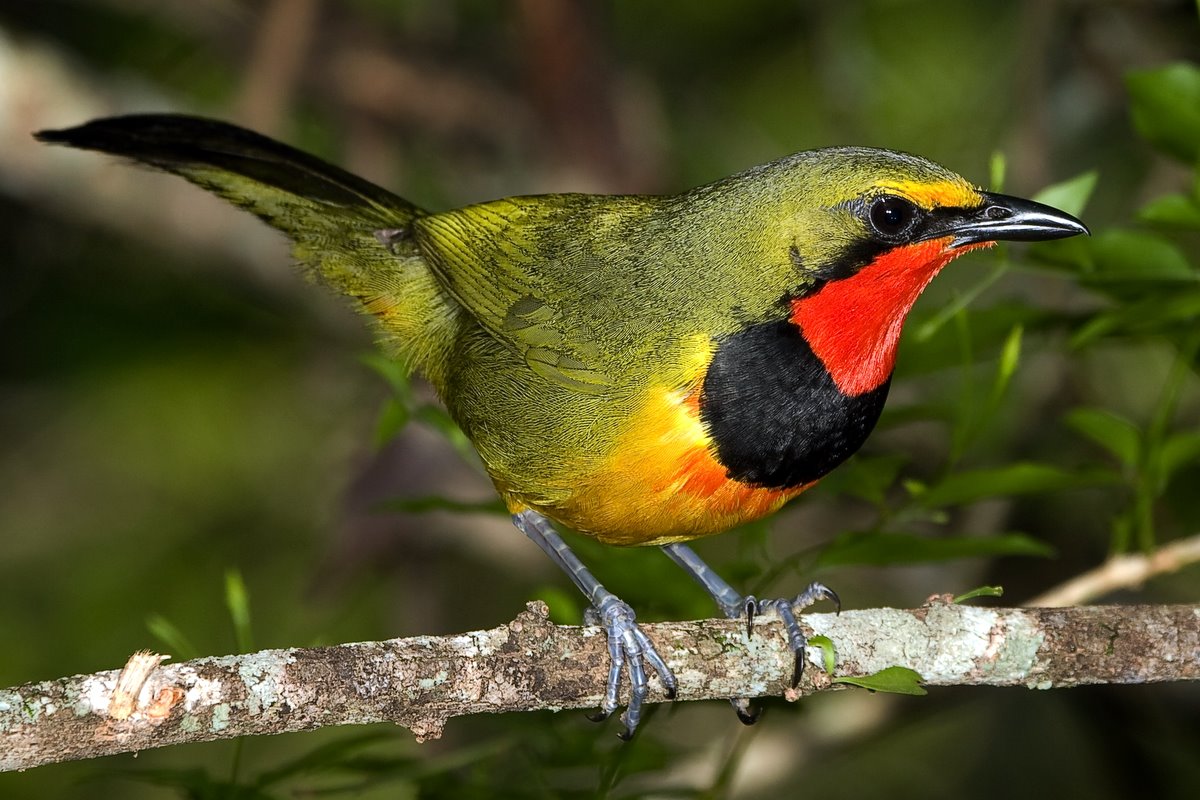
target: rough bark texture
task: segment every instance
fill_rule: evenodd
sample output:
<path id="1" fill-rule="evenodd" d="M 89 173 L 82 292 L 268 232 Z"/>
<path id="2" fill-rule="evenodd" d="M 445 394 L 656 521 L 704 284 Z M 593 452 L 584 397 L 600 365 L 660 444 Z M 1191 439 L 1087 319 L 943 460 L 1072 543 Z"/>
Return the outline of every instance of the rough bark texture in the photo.
<path id="1" fill-rule="evenodd" d="M 553 625 L 542 603 L 534 603 L 507 626 L 448 637 L 418 637 L 317 648 L 293 648 L 159 665 L 157 656 L 135 655 L 118 684 L 118 670 L 58 679 L 0 690 L 0 769 L 11 770 L 187 742 L 304 730 L 325 726 L 389 721 L 408 727 L 420 741 L 439 736 L 447 718 L 467 714 L 541 709 L 594 708 L 600 704 L 608 662 L 604 634 L 599 628 Z M 913 610 L 875 609 L 803 617 L 808 632 L 828 636 L 837 648 L 837 676 L 864 676 L 898 664 L 918 671 L 927 685 L 991 685 L 1047 688 L 1100 683 L 1142 683 L 1200 679 L 1200 606 L 1120 606 L 1047 609 L 993 609 L 935 603 Z M 798 691 L 789 688 L 793 659 L 778 621 L 764 617 L 747 639 L 742 621 L 714 620 L 643 625 L 678 678 L 678 701 L 735 697 L 798 696 L 837 687 L 820 668 L 821 652 L 810 647 L 808 668 Z M 655 678 L 650 702 L 665 699 Z"/>

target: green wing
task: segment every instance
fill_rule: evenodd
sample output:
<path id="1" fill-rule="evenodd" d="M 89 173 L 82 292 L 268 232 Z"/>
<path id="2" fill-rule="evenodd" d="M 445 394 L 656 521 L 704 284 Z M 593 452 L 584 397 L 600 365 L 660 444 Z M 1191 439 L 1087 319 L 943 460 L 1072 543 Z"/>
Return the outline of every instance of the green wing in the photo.
<path id="1" fill-rule="evenodd" d="M 621 301 L 622 266 L 629 263 L 628 248 L 621 243 L 620 231 L 646 214 L 651 198 L 552 195 L 505 199 L 420 218 L 413 225 L 418 245 L 442 285 L 487 331 L 520 354 L 533 372 L 565 388 L 584 394 L 600 394 L 612 387 L 623 349 L 613 343 L 614 332 L 603 327 L 602 319 L 622 319 L 599 305 Z"/>

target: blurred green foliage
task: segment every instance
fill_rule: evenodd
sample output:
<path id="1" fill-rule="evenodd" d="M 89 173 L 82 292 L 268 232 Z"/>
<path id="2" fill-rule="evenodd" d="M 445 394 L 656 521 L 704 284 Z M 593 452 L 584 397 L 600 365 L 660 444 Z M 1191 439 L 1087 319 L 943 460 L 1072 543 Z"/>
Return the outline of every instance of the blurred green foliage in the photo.
<path id="1" fill-rule="evenodd" d="M 374 354 L 358 320 L 287 275 L 286 258 L 190 188 L 152 177 L 128 189 L 123 172 L 33 148 L 28 129 L 73 124 L 92 114 L 175 108 L 249 123 L 363 173 L 426 206 L 443 207 L 506 194 L 553 190 L 674 191 L 798 149 L 830 144 L 877 145 L 919 152 L 1004 191 L 1037 197 L 1085 217 L 1095 236 L 971 255 L 939 277 L 912 314 L 885 418 L 863 452 L 774 520 L 699 545 L 728 578 L 752 593 L 792 593 L 817 576 L 854 606 L 917 604 L 931 594 L 996 583 L 1015 604 L 1123 551 L 1142 550 L 1200 530 L 1200 326 L 1200 31 L 1193 3 L 1072 2 L 642 3 L 479 2 L 131 2 L 48 0 L 0 7 L 0 135 L 16 137 L 0 157 L 0 326 L 0 420 L 6 445 L 0 452 L 0 686 L 119 666 L 134 649 L 158 645 L 177 657 L 486 627 L 509 620 L 531 596 L 549 599 L 556 620 L 577 621 L 582 608 L 563 578 L 507 524 L 464 440 L 428 392 Z M 1171 685 L 1048 692 L 940 690 L 922 699 L 837 694 L 792 706 L 772 702 L 761 725 L 743 730 L 723 704 L 656 707 L 631 745 L 572 713 L 454 719 L 443 741 L 417 746 L 401 730 L 344 730 L 184 747 L 0 776 L 0 797 L 273 798 L 310 794 L 362 797 L 769 797 L 799 786 L 822 797 L 1007 797 L 1026 790 L 1048 795 L 1193 797 L 1200 780 L 1196 692 Z M 654 550 L 621 551 L 578 540 L 580 556 L 645 619 L 710 616 L 711 601 Z M 1196 567 L 1112 599 L 1195 603 Z"/>

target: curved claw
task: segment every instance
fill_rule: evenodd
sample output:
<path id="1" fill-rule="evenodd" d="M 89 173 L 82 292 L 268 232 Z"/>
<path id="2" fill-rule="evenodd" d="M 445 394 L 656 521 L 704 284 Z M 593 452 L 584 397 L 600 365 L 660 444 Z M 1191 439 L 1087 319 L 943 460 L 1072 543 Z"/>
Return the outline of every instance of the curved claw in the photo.
<path id="1" fill-rule="evenodd" d="M 789 644 L 795 655 L 794 667 L 790 685 L 793 689 L 797 687 L 802 679 L 806 654 L 807 641 L 797 619 L 797 615 L 806 608 L 822 600 L 834 601 L 838 614 L 841 609 L 841 600 L 833 590 L 818 582 L 813 582 L 793 600 L 779 599 L 756 600 L 753 596 L 746 596 L 744 603 L 744 613 L 747 618 L 747 634 L 749 636 L 754 615 L 773 610 L 782 620 L 789 640 Z"/>
<path id="2" fill-rule="evenodd" d="M 602 599 L 595 612 L 607 634 L 610 657 L 610 667 L 604 701 L 600 713 L 589 719 L 605 720 L 619 705 L 618 695 L 620 676 L 623 667 L 628 667 L 631 689 L 629 702 L 622 718 L 626 730 L 617 735 L 627 742 L 640 723 L 642 707 L 649 690 L 649 685 L 645 666 L 646 662 L 657 672 L 669 698 L 675 698 L 676 688 L 675 678 L 646 635 L 637 624 L 635 614 L 629 605 L 611 594 Z"/>
<path id="3" fill-rule="evenodd" d="M 814 582 L 793 600 L 781 599 L 759 600 L 752 596 L 742 596 L 719 576 L 687 545 L 680 543 L 663 545 L 663 552 L 707 590 L 727 617 L 731 619 L 745 618 L 747 638 L 751 637 L 754 617 L 770 609 L 780 616 L 788 635 L 789 645 L 796 655 L 791 685 L 794 689 L 799 684 L 804 668 L 806 640 L 797 620 L 797 615 L 810 605 L 824 599 L 834 601 L 840 614 L 841 602 L 837 594 L 822 584 Z M 748 699 L 740 698 L 731 701 L 740 719 L 748 724 L 757 718 L 757 712 L 752 713 Z"/>
<path id="4" fill-rule="evenodd" d="M 742 605 L 742 613 L 746 619 L 746 635 L 748 639 L 751 635 L 754 618 L 758 611 L 758 602 L 753 595 L 747 595 L 744 599 Z"/>
<path id="5" fill-rule="evenodd" d="M 822 600 L 831 600 L 835 605 L 835 612 L 840 614 L 842 603 L 837 593 L 825 585 L 818 582 L 812 582 L 806 589 L 793 600 L 791 604 L 797 613 L 810 606 Z"/>
<path id="6" fill-rule="evenodd" d="M 632 608 L 605 589 L 561 538 L 547 517 L 530 509 L 515 512 L 512 518 L 514 525 L 547 554 L 571 579 L 589 601 L 585 622 L 602 626 L 606 632 L 610 656 L 610 666 L 601 712 L 588 718 L 598 721 L 605 719 L 618 707 L 618 690 L 622 668 L 628 664 L 631 688 L 631 697 L 623 719 L 625 730 L 621 738 L 631 737 L 640 720 L 642 705 L 648 693 L 645 661 L 659 674 L 667 696 L 674 699 L 676 690 L 675 678 L 648 638 L 637 624 Z"/>
<path id="7" fill-rule="evenodd" d="M 762 716 L 762 706 L 752 706 L 747 698 L 733 698 L 730 701 L 738 718 L 744 725 L 749 726 L 756 724 Z"/>

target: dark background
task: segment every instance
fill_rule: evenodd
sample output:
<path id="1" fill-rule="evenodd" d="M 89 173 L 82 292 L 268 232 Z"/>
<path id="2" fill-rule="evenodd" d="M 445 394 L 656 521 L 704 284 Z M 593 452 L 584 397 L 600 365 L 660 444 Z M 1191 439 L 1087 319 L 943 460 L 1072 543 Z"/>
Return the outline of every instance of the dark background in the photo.
<path id="1" fill-rule="evenodd" d="M 907 330 L 888 414 L 860 457 L 768 524 L 699 544 L 701 553 L 754 592 L 793 593 L 814 577 L 836 587 L 849 607 L 919 605 L 928 595 L 1002 583 L 1005 603 L 1021 603 L 1124 550 L 1147 549 L 1198 530 L 1197 227 L 1145 211 L 1166 196 L 1192 199 L 1195 136 L 1131 121 L 1131 74 L 1200 57 L 1196 5 L 1182 0 L 1026 0 L 1022 2 L 551 2 L 127 0 L 0 2 L 0 686 L 117 667 L 142 646 L 186 657 L 247 649 L 457 632 L 505 623 L 533 596 L 548 599 L 557 619 L 577 621 L 581 602 L 547 560 L 497 513 L 405 513 L 397 498 L 489 503 L 490 485 L 418 383 L 397 388 L 372 360 L 371 334 L 351 310 L 293 275 L 283 241 L 254 221 L 178 180 L 35 144 L 28 133 L 115 113 L 174 110 L 226 118 L 308 149 L 434 210 L 505 195 L 554 191 L 673 192 L 803 148 L 850 143 L 920 152 L 991 188 L 1026 196 L 1094 170 L 1097 177 L 1083 216 L 1097 235 L 1089 242 L 975 253 L 952 265 L 925 294 Z M 0 797 L 584 796 L 823 797 L 1195 796 L 1200 789 L 1200 695 L 1180 685 L 1050 691 L 954 689 L 914 699 L 850 692 L 770 707 L 763 724 L 744 729 L 722 703 L 659 708 L 631 746 L 572 712 L 455 719 L 441 741 L 419 746 L 388 726 L 196 745 L 0 776 Z M 578 543 L 600 577 L 649 619 L 711 616 L 709 600 L 654 550 L 616 551 Z M 1196 567 L 1103 599 L 1118 602 L 1196 602 Z M 1170 116 L 1200 119 L 1200 99 L 1165 80 L 1150 85 Z M 227 575 L 246 584 L 252 623 L 237 631 L 225 606 Z M 878 533 L 921 537 L 928 550 L 883 547 Z M 1078 181 L 1058 196 L 1083 202 Z M 857 550 L 836 536 L 861 532 Z"/>

